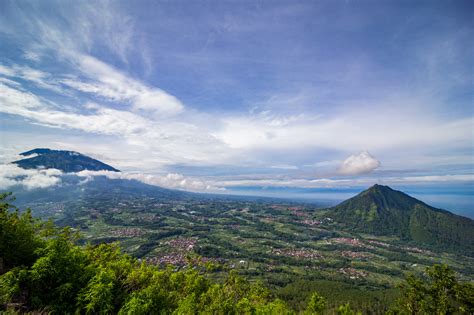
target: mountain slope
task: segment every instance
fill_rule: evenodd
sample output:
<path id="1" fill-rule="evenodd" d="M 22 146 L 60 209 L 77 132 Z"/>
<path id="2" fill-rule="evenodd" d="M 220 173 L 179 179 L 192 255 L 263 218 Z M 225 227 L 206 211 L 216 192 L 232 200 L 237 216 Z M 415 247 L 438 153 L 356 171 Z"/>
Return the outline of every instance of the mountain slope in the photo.
<path id="1" fill-rule="evenodd" d="M 104 170 L 118 172 L 120 171 L 109 165 L 74 151 L 54 150 L 44 148 L 40 148 L 21 153 L 20 155 L 27 157 L 27 158 L 12 162 L 25 169 L 44 168 L 55 168 L 67 173 L 76 172 L 87 170 L 97 171 Z M 32 157 L 27 156 L 36 155 Z"/>
<path id="2" fill-rule="evenodd" d="M 468 218 L 455 215 L 447 211 L 434 208 L 402 192 L 394 190 L 387 186 L 375 185 L 370 188 L 330 209 L 327 214 L 337 222 L 352 230 L 379 235 L 394 235 L 406 240 L 410 240 L 422 244 L 430 245 L 445 249 L 468 250 L 474 252 L 473 242 L 474 238 L 474 221 Z"/>

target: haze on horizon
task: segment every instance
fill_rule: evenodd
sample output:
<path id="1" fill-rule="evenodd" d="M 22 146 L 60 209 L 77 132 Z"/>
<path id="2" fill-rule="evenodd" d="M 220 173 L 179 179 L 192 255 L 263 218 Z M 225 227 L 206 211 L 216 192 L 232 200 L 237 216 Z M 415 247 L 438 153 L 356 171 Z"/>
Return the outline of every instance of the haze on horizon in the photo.
<path id="1" fill-rule="evenodd" d="M 166 187 L 196 191 L 235 193 L 316 199 L 330 192 L 352 194 L 375 183 L 386 184 L 412 192 L 426 201 L 473 217 L 474 189 L 473 43 L 473 1 L 277 1 L 175 1 L 171 2 L 151 1 L 0 1 L 0 8 L 0 186 L 7 188 L 8 179 L 23 172 L 9 164 L 21 152 L 40 147 L 79 151 L 123 170 L 123 176 Z M 47 183 L 43 177 L 27 174 L 32 186 Z"/>

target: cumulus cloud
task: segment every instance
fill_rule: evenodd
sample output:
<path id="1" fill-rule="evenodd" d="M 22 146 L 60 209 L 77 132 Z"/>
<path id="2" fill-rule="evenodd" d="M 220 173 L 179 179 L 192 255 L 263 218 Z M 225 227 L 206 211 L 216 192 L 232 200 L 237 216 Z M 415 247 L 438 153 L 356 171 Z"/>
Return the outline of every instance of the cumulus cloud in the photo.
<path id="1" fill-rule="evenodd" d="M 375 158 L 367 151 L 363 151 L 358 154 L 352 155 L 345 159 L 339 168 L 338 172 L 343 175 L 356 175 L 367 174 L 378 168 L 380 166 L 380 162 Z"/>
<path id="2" fill-rule="evenodd" d="M 0 164 L 0 186 L 3 189 L 7 189 L 14 186 L 22 186 L 27 189 L 45 188 L 57 185 L 61 182 L 62 171 L 55 169 L 23 169 L 14 164 Z"/>

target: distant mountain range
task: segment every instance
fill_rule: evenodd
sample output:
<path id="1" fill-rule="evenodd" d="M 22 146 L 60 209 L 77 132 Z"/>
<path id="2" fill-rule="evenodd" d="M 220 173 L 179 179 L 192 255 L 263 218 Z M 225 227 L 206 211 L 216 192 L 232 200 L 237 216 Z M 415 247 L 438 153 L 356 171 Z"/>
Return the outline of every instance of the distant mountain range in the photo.
<path id="1" fill-rule="evenodd" d="M 382 185 L 374 185 L 368 189 L 328 210 L 326 214 L 350 230 L 377 235 L 397 236 L 403 239 L 444 249 L 468 249 L 474 253 L 474 221 L 468 218 L 456 215 L 450 212 L 432 207 L 404 193 Z"/>
<path id="2" fill-rule="evenodd" d="M 60 170 L 67 173 L 78 172 L 85 170 L 97 171 L 104 170 L 108 171 L 119 172 L 119 170 L 109 165 L 74 151 L 57 150 L 53 150 L 45 148 L 38 148 L 36 149 L 19 154 L 28 158 L 26 158 L 12 162 L 25 169 L 29 169 L 44 168 L 48 169 L 52 168 Z M 33 157 L 27 157 L 33 155 Z"/>

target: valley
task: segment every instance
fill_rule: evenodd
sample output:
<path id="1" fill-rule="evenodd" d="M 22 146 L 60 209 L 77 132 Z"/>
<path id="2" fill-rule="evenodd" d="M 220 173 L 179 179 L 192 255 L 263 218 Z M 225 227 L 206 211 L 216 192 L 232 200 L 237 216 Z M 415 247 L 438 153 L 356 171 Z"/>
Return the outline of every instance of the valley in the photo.
<path id="1" fill-rule="evenodd" d="M 344 301 L 348 301 L 357 308 L 364 309 L 378 301 L 380 310 L 384 310 L 397 296 L 397 286 L 409 273 L 422 274 L 426 267 L 441 263 L 448 265 L 460 275 L 461 279 L 468 281 L 474 280 L 474 258 L 457 251 L 447 251 L 394 236 L 371 234 L 353 230 L 332 217 L 329 210 L 320 209 L 314 205 L 279 202 L 275 200 L 246 200 L 191 194 L 165 194 L 161 191 L 138 189 L 133 194 L 132 183 L 97 178 L 82 187 L 83 193 L 77 192 L 77 198 L 62 202 L 54 201 L 33 202 L 28 205 L 44 218 L 53 218 L 59 225 L 75 227 L 81 234 L 80 242 L 94 244 L 118 242 L 126 252 L 149 264 L 162 266 L 171 265 L 177 270 L 198 262 L 209 263 L 215 266 L 211 275 L 217 279 L 230 270 L 234 270 L 251 281 L 261 281 L 277 295 L 297 309 L 304 306 L 309 295 L 315 288 L 328 298 L 328 302 L 337 305 Z M 108 181 L 109 193 L 103 194 L 104 181 Z"/>
<path id="2" fill-rule="evenodd" d="M 160 270 L 184 271 L 206 266 L 206 277 L 217 283 L 224 283 L 231 272 L 252 283 L 268 288 L 273 296 L 282 300 L 293 310 L 304 311 L 313 292 L 319 292 L 327 301 L 329 310 L 334 310 L 345 303 L 368 314 L 386 313 L 401 294 L 399 287 L 411 275 L 424 277 L 427 268 L 436 265 L 446 265 L 454 271 L 460 281 L 471 284 L 474 280 L 474 260 L 472 240 L 474 236 L 474 221 L 428 205 L 404 193 L 385 186 L 376 184 L 334 207 L 328 208 L 318 204 L 293 202 L 280 199 L 195 193 L 158 187 L 135 180 L 107 177 L 107 168 L 117 171 L 110 166 L 76 152 L 43 149 L 23 153 L 27 158 L 16 162 L 22 167 L 41 169 L 46 165 L 64 171 L 57 178 L 59 185 L 32 190 L 19 187 L 14 191 L 16 205 L 22 209 L 31 208 L 33 216 L 45 220 L 50 220 L 60 227 L 71 227 L 77 234 L 76 244 L 96 249 L 102 244 L 118 244 L 123 251 L 146 265 L 156 267 Z M 101 170 L 106 172 L 84 178 L 75 172 L 67 172 L 70 168 L 81 170 Z"/>

